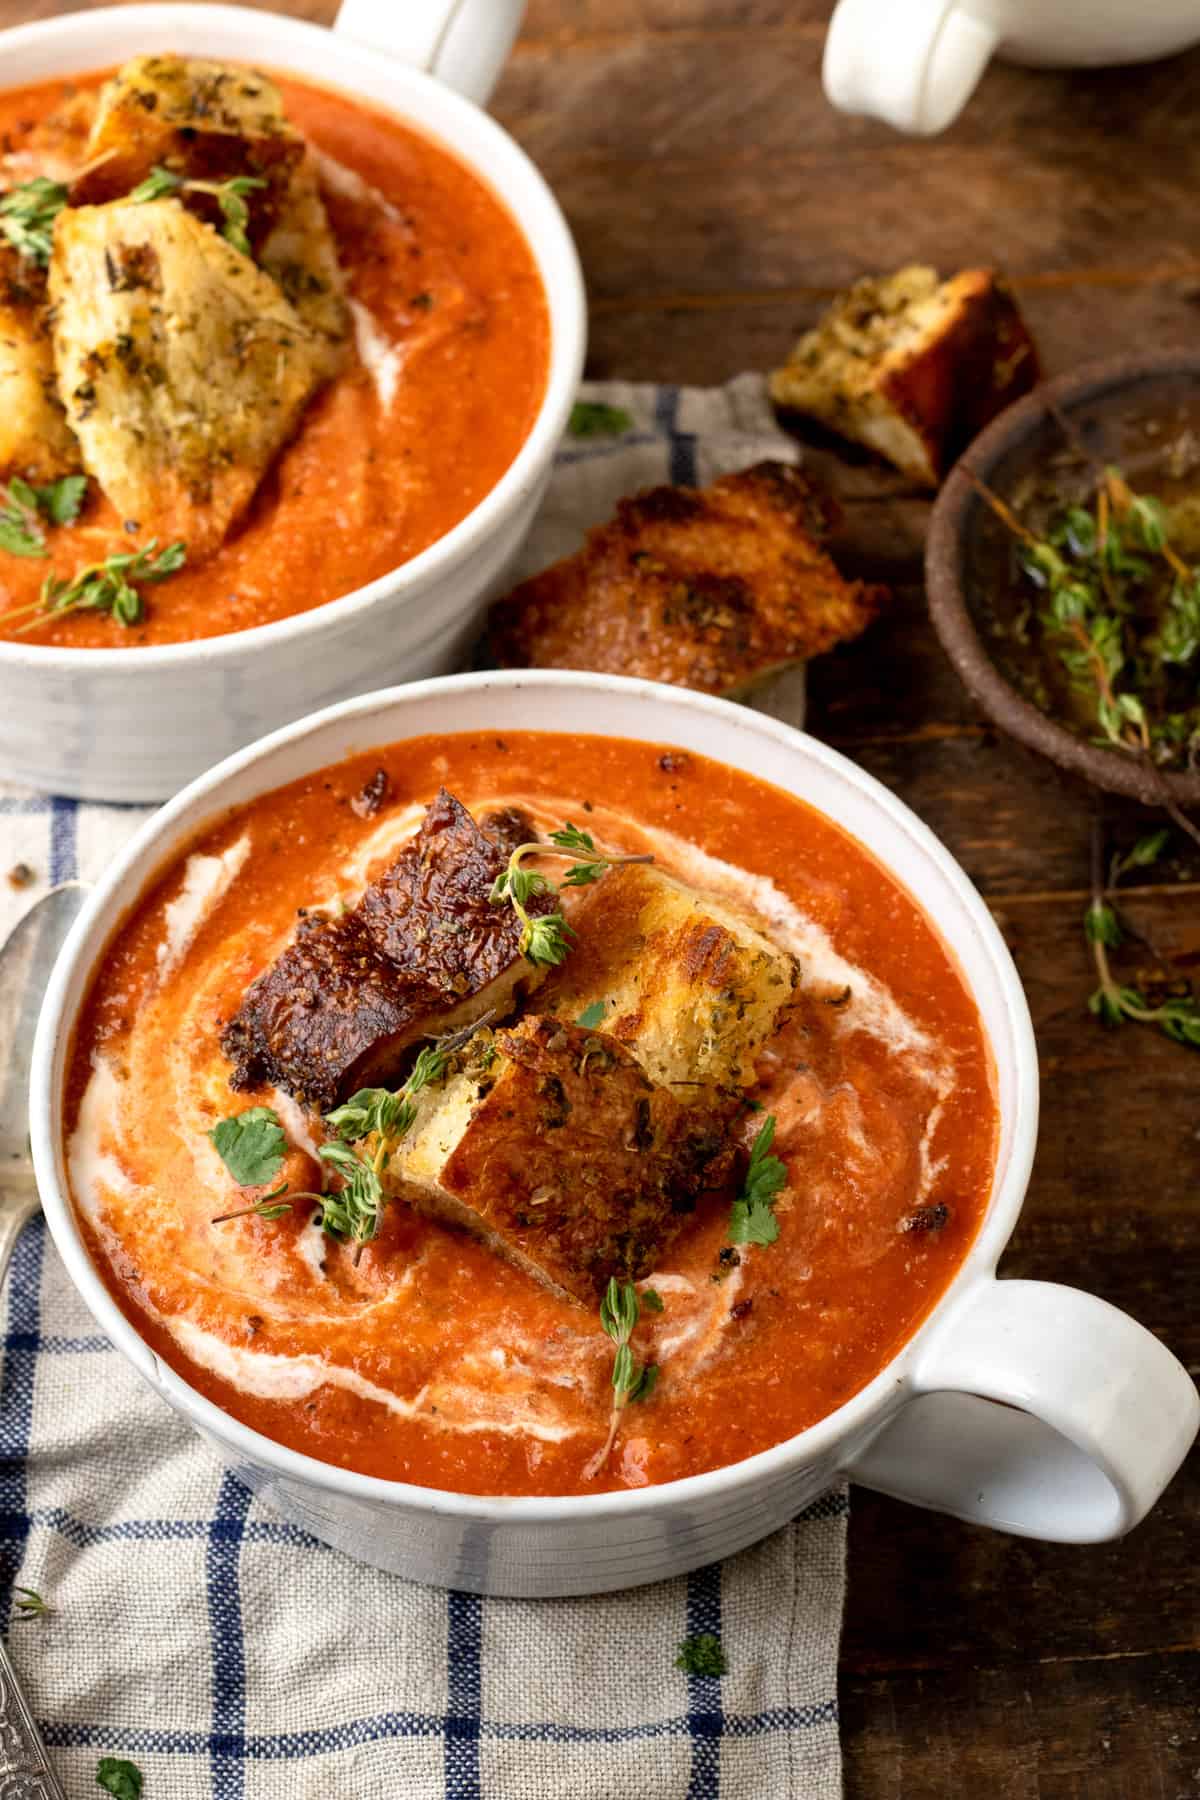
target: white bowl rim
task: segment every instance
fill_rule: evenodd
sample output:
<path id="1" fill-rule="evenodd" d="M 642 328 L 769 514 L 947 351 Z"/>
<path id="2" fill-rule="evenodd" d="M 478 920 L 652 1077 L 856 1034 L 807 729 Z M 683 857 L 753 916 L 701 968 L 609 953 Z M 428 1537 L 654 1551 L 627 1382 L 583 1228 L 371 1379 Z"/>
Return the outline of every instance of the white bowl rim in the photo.
<path id="1" fill-rule="evenodd" d="M 887 1401 L 909 1387 L 920 1353 L 932 1335 L 980 1282 L 990 1280 L 1020 1211 L 1033 1161 L 1038 1105 L 1038 1056 L 1026 997 L 999 928 L 969 878 L 929 828 L 884 786 L 845 756 L 802 731 L 727 700 L 639 679 L 568 671 L 514 670 L 441 676 L 342 701 L 282 728 L 234 754 L 188 785 L 141 826 L 85 903 L 53 971 L 37 1027 L 31 1070 L 30 1131 L 35 1171 L 47 1223 L 74 1283 L 103 1332 L 145 1376 L 151 1358 L 157 1391 L 194 1425 L 250 1464 L 347 1498 L 495 1524 L 591 1521 L 670 1510 L 783 1478 L 848 1444 L 860 1448 L 876 1415 L 882 1425 Z M 291 1449 L 247 1426 L 196 1391 L 152 1350 L 114 1299 L 85 1247 L 68 1194 L 59 1180 L 61 1146 L 53 1078 L 56 1046 L 63 1031 L 74 1028 L 75 1014 L 63 1019 L 67 988 L 82 963 L 90 980 L 109 941 L 133 902 L 116 905 L 130 867 L 156 843 L 160 870 L 204 824 L 191 824 L 175 838 L 175 827 L 201 800 L 211 800 L 210 824 L 221 815 L 220 792 L 229 779 L 274 752 L 336 721 L 362 718 L 438 693 L 478 694 L 530 686 L 622 696 L 643 705 L 652 719 L 665 705 L 732 722 L 803 755 L 854 786 L 898 825 L 956 893 L 979 936 L 1003 995 L 1015 1070 L 1010 1153 L 975 1239 L 949 1282 L 920 1324 L 870 1382 L 820 1421 L 760 1452 L 709 1471 L 659 1484 L 592 1495 L 546 1496 L 474 1495 L 365 1475 Z M 647 729 L 646 742 L 668 742 L 669 731 Z M 836 1465 L 844 1471 L 853 1459 L 850 1452 Z M 938 921 L 917 901 L 940 935 Z"/>
<path id="2" fill-rule="evenodd" d="M 363 586 L 307 610 L 240 631 L 169 644 L 110 648 L 51 646 L 0 638 L 0 669 L 29 667 L 60 674 L 146 671 L 191 665 L 270 648 L 284 641 L 335 628 L 382 598 L 444 577 L 469 558 L 483 540 L 504 523 L 504 515 L 537 480 L 561 440 L 582 377 L 586 337 L 586 299 L 578 253 L 556 197 L 529 155 L 488 113 L 432 75 L 392 58 L 387 65 L 399 86 L 436 95 L 448 123 L 444 143 L 433 129 L 406 120 L 401 102 L 367 101 L 372 108 L 393 113 L 401 124 L 444 147 L 479 179 L 513 218 L 532 255 L 542 281 L 551 326 L 546 386 L 538 414 L 510 465 L 471 511 L 421 552 Z M 235 5 L 137 4 L 93 9 L 0 29 L 0 46 L 71 39 L 85 25 L 119 24 L 125 36 L 148 16 L 205 15 L 208 24 L 233 23 L 295 43 L 326 39 L 341 60 L 369 59 L 377 68 L 381 54 L 312 22 Z M 528 212 L 520 212 L 497 191 L 486 167 L 459 143 L 453 133 L 467 121 L 487 138 L 491 151 L 529 185 Z M 352 90 L 333 76 L 327 81 L 296 77 L 354 100 Z M 570 271 L 570 280 L 557 289 L 543 273 L 552 261 Z M 287 74 L 287 66 L 269 54 L 261 60 Z M 529 214 L 537 215 L 538 242 L 528 222 Z"/>

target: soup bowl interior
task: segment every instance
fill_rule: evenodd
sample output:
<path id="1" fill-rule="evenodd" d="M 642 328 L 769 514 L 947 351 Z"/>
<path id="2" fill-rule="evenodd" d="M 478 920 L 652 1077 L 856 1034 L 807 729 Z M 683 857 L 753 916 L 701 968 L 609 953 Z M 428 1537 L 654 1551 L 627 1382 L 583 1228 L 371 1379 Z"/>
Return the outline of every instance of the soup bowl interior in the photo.
<path id="1" fill-rule="evenodd" d="M 240 632 L 179 644 L 95 650 L 0 641 L 0 675 L 11 701 L 0 724 L 0 768 L 8 777 L 88 799 L 161 800 L 218 758 L 277 725 L 388 679 L 422 677 L 450 667 L 468 641 L 480 608 L 498 588 L 531 522 L 583 373 L 587 309 L 577 254 L 558 204 L 528 156 L 487 114 L 433 77 L 321 27 L 235 6 L 181 4 L 101 8 L 11 29 L 2 35 L 5 88 L 107 69 L 137 54 L 158 52 L 237 60 L 305 80 L 391 113 L 466 165 L 514 216 L 531 250 L 545 292 L 550 324 L 549 364 L 542 406 L 513 462 L 473 510 L 432 545 L 386 574 L 319 607 Z M 157 747 L 153 758 L 141 754 L 148 739 Z"/>
<path id="2" fill-rule="evenodd" d="M 425 1580 L 509 1592 L 593 1591 L 656 1578 L 750 1543 L 830 1484 L 904 1397 L 906 1373 L 932 1320 L 958 1289 L 988 1276 L 1016 1218 L 1027 1179 L 1036 1129 L 1036 1061 L 1028 1013 L 1012 963 L 984 905 L 948 853 L 900 802 L 840 755 L 788 727 L 730 703 L 654 684 L 581 675 L 518 672 L 431 680 L 350 702 L 276 734 L 198 780 L 144 827 L 88 903 L 51 982 L 35 1052 L 31 1128 L 38 1178 L 52 1232 L 75 1282 L 104 1332 L 246 1479 L 289 1515 L 352 1554 Z M 953 955 L 980 1012 L 993 1060 L 1001 1130 L 991 1200 L 982 1228 L 949 1290 L 899 1356 L 847 1404 L 796 1437 L 739 1463 L 653 1488 L 568 1498 L 471 1497 L 371 1478 L 325 1465 L 258 1435 L 203 1398 L 152 1352 L 109 1294 L 82 1241 L 69 1195 L 62 1137 L 64 1082 L 75 1023 L 105 949 L 134 899 L 185 845 L 228 810 L 358 752 L 428 733 L 525 730 L 531 726 L 668 745 L 715 758 L 786 790 L 835 821 L 906 886 Z"/>

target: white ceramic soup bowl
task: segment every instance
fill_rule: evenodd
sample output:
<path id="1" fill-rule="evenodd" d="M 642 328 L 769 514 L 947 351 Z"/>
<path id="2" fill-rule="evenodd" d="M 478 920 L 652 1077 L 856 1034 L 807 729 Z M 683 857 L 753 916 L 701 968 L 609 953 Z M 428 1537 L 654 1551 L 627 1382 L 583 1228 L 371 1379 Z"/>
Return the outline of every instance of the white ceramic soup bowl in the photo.
<path id="1" fill-rule="evenodd" d="M 53 1238 L 99 1327 L 243 1480 L 289 1519 L 352 1556 L 427 1583 L 528 1597 L 599 1592 L 662 1578 L 720 1558 L 768 1534 L 842 1476 L 1010 1532 L 1076 1542 L 1110 1539 L 1136 1523 L 1162 1492 L 1194 1436 L 1200 1407 L 1188 1373 L 1151 1334 L 1103 1301 L 1063 1286 L 995 1278 L 996 1264 L 1021 1207 L 1036 1141 L 1038 1070 L 1030 1018 L 1014 966 L 986 907 L 947 851 L 896 798 L 845 758 L 796 730 L 734 704 L 655 684 L 572 673 L 517 672 L 438 678 L 347 702 L 275 734 L 199 779 L 144 826 L 80 915 L 51 981 L 32 1059 L 31 1135 L 38 1182 Z M 774 1448 L 710 1473 L 635 1491 L 566 1498 L 471 1497 L 361 1476 L 284 1448 L 232 1419 L 158 1359 L 115 1303 L 85 1249 L 68 1194 L 62 1137 L 63 1085 L 76 1018 L 108 943 L 138 894 L 199 832 L 229 809 L 353 754 L 416 735 L 529 728 L 633 738 L 697 751 L 793 792 L 844 828 L 900 879 L 933 921 L 968 982 L 991 1045 L 1001 1126 L 993 1192 L 979 1235 L 947 1291 L 912 1338 L 872 1382 L 830 1416 Z"/>
<path id="2" fill-rule="evenodd" d="M 121 649 L 73 649 L 0 642 L 0 777 L 83 798 L 129 801 L 161 800 L 220 758 L 280 724 L 386 681 L 424 677 L 451 667 L 472 635 L 482 607 L 498 590 L 536 512 L 582 371 L 587 315 L 578 259 L 561 211 L 539 173 L 510 137 L 472 102 L 486 97 L 519 23 L 524 0 L 347 0 L 332 31 L 262 11 L 222 5 L 137 5 L 82 12 L 0 33 L 0 83 L 6 88 L 116 65 L 137 53 L 159 51 L 232 59 L 291 73 L 386 109 L 450 151 L 482 178 L 516 218 L 531 248 L 547 295 L 552 333 L 547 388 L 538 417 L 512 465 L 470 514 L 434 545 L 385 576 L 318 608 L 247 631 L 179 645 Z"/>

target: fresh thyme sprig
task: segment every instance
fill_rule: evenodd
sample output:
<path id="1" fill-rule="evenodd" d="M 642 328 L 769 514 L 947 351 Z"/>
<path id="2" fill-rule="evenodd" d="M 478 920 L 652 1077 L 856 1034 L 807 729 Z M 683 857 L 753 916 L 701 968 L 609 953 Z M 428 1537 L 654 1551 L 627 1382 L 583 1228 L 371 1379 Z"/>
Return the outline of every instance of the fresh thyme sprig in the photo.
<path id="1" fill-rule="evenodd" d="M 755 1137 L 741 1191 L 731 1209 L 728 1238 L 731 1243 L 768 1246 L 777 1240 L 781 1228 L 774 1209 L 776 1196 L 787 1185 L 787 1170 L 781 1160 L 771 1154 L 776 1128 L 775 1115 L 768 1115 Z"/>
<path id="2" fill-rule="evenodd" d="M 179 539 L 157 552 L 157 539 L 152 539 L 140 549 L 114 553 L 102 561 L 86 565 L 69 578 L 48 574 L 37 599 L 0 616 L 0 627 L 13 627 L 18 634 L 33 629 L 45 619 L 85 610 L 109 613 L 118 624 L 129 628 L 143 621 L 144 603 L 141 586 L 156 583 L 177 572 L 186 562 L 186 545 Z"/>
<path id="3" fill-rule="evenodd" d="M 1093 503 L 1063 505 L 1039 534 L 969 470 L 969 480 L 1017 541 L 1017 559 L 1024 576 L 1043 596 L 1037 620 L 1097 741 L 1133 754 L 1154 770 L 1186 755 L 1193 762 L 1200 753 L 1200 716 L 1190 672 L 1200 654 L 1200 569 L 1190 565 L 1171 543 L 1169 510 L 1157 496 L 1134 493 L 1119 468 L 1098 467 Z"/>
<path id="4" fill-rule="evenodd" d="M 244 195 L 268 186 L 266 178 L 251 176 L 235 176 L 220 182 L 186 178 L 163 166 L 157 164 L 145 179 L 131 191 L 129 198 L 136 203 L 145 203 L 184 192 L 205 193 L 215 198 L 223 218 L 221 234 L 236 250 L 247 256 L 252 254 L 248 237 L 249 211 Z"/>
<path id="5" fill-rule="evenodd" d="M 584 1469 L 584 1479 L 593 1479 L 605 1465 L 611 1452 L 625 1406 L 649 1398 L 657 1383 L 659 1371 L 656 1365 L 640 1363 L 634 1355 L 631 1340 L 644 1306 L 647 1311 L 662 1312 L 662 1297 L 652 1288 L 645 1289 L 640 1297 L 632 1280 L 622 1283 L 612 1276 L 600 1306 L 600 1320 L 603 1330 L 616 1346 L 611 1378 L 613 1397 L 605 1443 Z"/>
<path id="6" fill-rule="evenodd" d="M 1113 857 L 1106 889 L 1099 874 L 1103 861 L 1098 853 L 1093 856 L 1093 888 L 1084 919 L 1085 936 L 1090 946 L 1099 982 L 1089 999 L 1089 1010 L 1107 1026 L 1115 1028 L 1127 1022 L 1155 1025 L 1174 1041 L 1200 1050 L 1200 1006 L 1192 993 L 1170 996 L 1153 1006 L 1139 988 L 1121 983 L 1112 971 L 1109 952 L 1122 946 L 1126 933 L 1109 891 L 1128 869 L 1152 865 L 1162 853 L 1170 834 L 1164 829 L 1141 837 L 1125 857 Z"/>
<path id="7" fill-rule="evenodd" d="M 82 474 L 65 476 L 54 482 L 38 486 L 14 476 L 0 492 L 5 503 L 0 510 L 0 550 L 22 557 L 43 558 L 48 554 L 43 520 L 55 525 L 67 525 L 75 522 L 81 509 L 87 486 L 87 476 Z"/>
<path id="8" fill-rule="evenodd" d="M 0 198 L 0 234 L 19 254 L 43 267 L 49 263 L 52 250 L 54 224 L 59 212 L 67 205 L 68 190 L 65 184 L 55 182 L 44 176 L 38 176 L 11 189 Z"/>
<path id="9" fill-rule="evenodd" d="M 572 930 L 559 907 L 547 914 L 531 915 L 527 909 L 531 897 L 559 891 L 544 874 L 521 867 L 524 859 L 532 855 L 569 858 L 572 864 L 559 887 L 589 885 L 615 866 L 652 863 L 653 857 L 647 854 L 611 857 L 598 850 L 591 835 L 569 821 L 561 828 L 550 833 L 548 843 L 532 841 L 518 846 L 511 854 L 507 867 L 495 880 L 489 898 L 494 905 L 509 901 L 522 927 L 518 951 L 534 966 L 552 966 L 563 963 L 570 950 Z"/>

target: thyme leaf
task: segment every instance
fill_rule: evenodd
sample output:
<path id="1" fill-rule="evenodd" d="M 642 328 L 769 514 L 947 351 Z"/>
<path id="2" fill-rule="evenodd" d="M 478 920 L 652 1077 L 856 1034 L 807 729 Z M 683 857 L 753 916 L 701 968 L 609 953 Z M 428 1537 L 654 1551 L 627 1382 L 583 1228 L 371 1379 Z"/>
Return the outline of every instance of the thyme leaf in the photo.
<path id="1" fill-rule="evenodd" d="M 186 562 L 186 545 L 178 540 L 157 551 L 157 539 L 152 539 L 140 549 L 116 552 L 102 561 L 83 566 L 70 579 L 52 574 L 46 577 L 38 600 L 0 617 L 0 627 L 21 619 L 17 632 L 33 629 L 43 615 L 59 616 L 85 610 L 108 612 L 121 626 L 132 627 L 144 618 L 144 604 L 140 586 L 156 583 L 177 572 Z"/>
<path id="2" fill-rule="evenodd" d="M 245 197 L 249 193 L 267 186 L 266 178 L 251 176 L 235 176 L 220 182 L 186 178 L 163 166 L 157 164 L 147 177 L 131 191 L 129 198 L 136 203 L 145 203 L 186 192 L 205 193 L 215 198 L 223 220 L 221 235 L 241 254 L 249 256 L 251 252 L 248 236 L 249 212 Z"/>
<path id="3" fill-rule="evenodd" d="M 682 1640 L 679 1645 L 675 1667 L 690 1675 L 718 1678 L 727 1673 L 727 1662 L 719 1639 L 714 1633 L 701 1633 Z"/>
<path id="4" fill-rule="evenodd" d="M 657 1384 L 660 1369 L 655 1365 L 642 1363 L 635 1356 L 630 1342 L 639 1320 L 643 1301 L 652 1293 L 649 1311 L 662 1311 L 661 1298 L 650 1288 L 640 1299 L 633 1281 L 620 1282 L 612 1276 L 600 1304 L 600 1320 L 603 1330 L 616 1346 L 611 1377 L 613 1397 L 606 1440 L 600 1450 L 584 1468 L 584 1479 L 593 1479 L 605 1465 L 611 1452 L 625 1406 L 650 1398 Z"/>
<path id="5" fill-rule="evenodd" d="M 44 176 L 38 176 L 11 189 L 0 198 L 0 234 L 19 254 L 43 267 L 48 265 L 52 251 L 54 223 L 59 213 L 67 204 L 68 190 L 65 184 L 55 182 Z"/>
<path id="6" fill-rule="evenodd" d="M 1098 825 L 1093 827 L 1093 890 L 1084 915 L 1084 934 L 1091 951 L 1098 982 L 1088 1001 L 1089 1011 L 1106 1026 L 1115 1030 L 1127 1023 L 1154 1025 L 1173 1041 L 1200 1050 L 1200 1006 L 1193 992 L 1169 994 L 1155 1005 L 1140 988 L 1120 981 L 1113 971 L 1109 953 L 1120 948 L 1126 937 L 1119 914 L 1109 892 L 1127 869 L 1148 866 L 1160 857 L 1171 835 L 1166 828 L 1142 836 L 1125 856 L 1112 858 L 1107 889 L 1099 873 L 1103 866 Z"/>
<path id="7" fill-rule="evenodd" d="M 100 1759 L 96 1774 L 97 1785 L 118 1800 L 141 1800 L 143 1789 L 143 1776 L 137 1765 L 125 1760 L 106 1757 Z"/>
<path id="8" fill-rule="evenodd" d="M 26 1587 L 14 1586 L 14 1595 L 20 1596 L 13 1601 L 14 1613 L 18 1619 L 32 1620 L 48 1616 L 53 1610 L 38 1591 Z"/>
<path id="9" fill-rule="evenodd" d="M 571 436 L 583 439 L 587 438 L 619 436 L 629 431 L 635 422 L 627 410 L 601 402 L 587 401 L 577 401 L 572 409 L 568 424 L 568 430 Z"/>
<path id="10" fill-rule="evenodd" d="M 607 856 L 598 850 L 591 835 L 569 821 L 564 826 L 549 834 L 549 843 L 531 841 L 518 846 L 512 853 L 505 869 L 495 880 L 489 898 L 493 904 L 510 903 L 522 926 L 518 952 L 536 966 L 554 966 L 562 963 L 570 952 L 573 931 L 560 910 L 531 916 L 527 905 L 534 896 L 558 891 L 544 874 L 523 868 L 524 858 L 534 855 L 568 858 L 572 863 L 560 886 L 580 886 L 594 882 L 614 866 L 653 862 L 651 855 Z"/>

